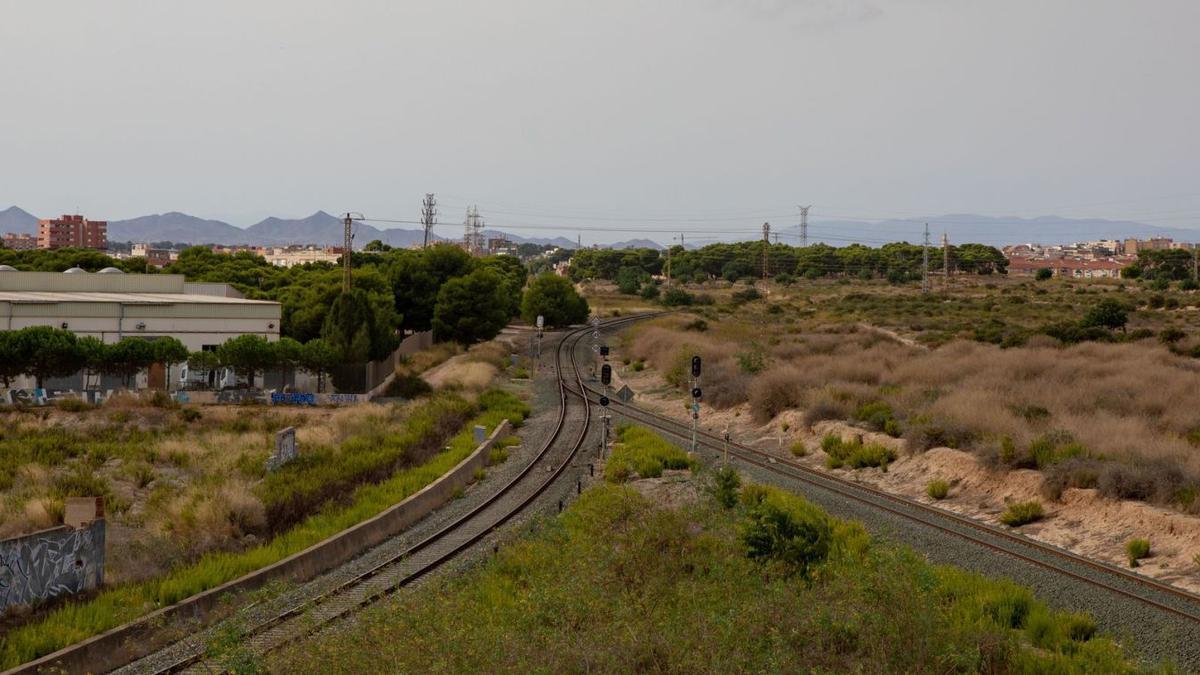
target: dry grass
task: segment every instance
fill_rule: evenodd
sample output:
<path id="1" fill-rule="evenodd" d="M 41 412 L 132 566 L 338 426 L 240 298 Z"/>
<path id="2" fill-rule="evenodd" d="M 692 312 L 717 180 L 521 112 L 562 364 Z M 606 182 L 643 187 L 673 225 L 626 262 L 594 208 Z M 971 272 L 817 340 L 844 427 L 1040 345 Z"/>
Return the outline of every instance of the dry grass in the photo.
<path id="1" fill-rule="evenodd" d="M 945 446 L 974 450 L 1001 465 L 1069 472 L 1057 477 L 1059 492 L 1062 486 L 1097 487 L 1111 496 L 1142 498 L 1200 510 L 1200 452 L 1187 440 L 1200 441 L 1200 411 L 1191 404 L 1200 388 L 1200 362 L 1174 354 L 1155 342 L 1089 343 L 1063 348 L 1036 341 L 1026 347 L 1005 349 L 979 342 L 955 341 L 933 350 L 909 346 L 872 332 L 819 327 L 804 334 L 792 325 L 739 320 L 716 323 L 704 334 L 682 329 L 691 317 L 674 317 L 631 331 L 625 344 L 630 357 L 644 359 L 675 387 L 688 386 L 684 367 L 693 352 L 705 356 L 705 401 L 719 408 L 747 403 L 757 421 L 766 422 L 785 410 L 802 409 L 809 424 L 821 419 L 849 419 L 859 406 L 880 401 L 892 407 L 911 449 Z M 750 343 L 744 336 L 748 331 L 767 354 L 768 366 L 756 376 L 739 371 L 736 354 Z"/>

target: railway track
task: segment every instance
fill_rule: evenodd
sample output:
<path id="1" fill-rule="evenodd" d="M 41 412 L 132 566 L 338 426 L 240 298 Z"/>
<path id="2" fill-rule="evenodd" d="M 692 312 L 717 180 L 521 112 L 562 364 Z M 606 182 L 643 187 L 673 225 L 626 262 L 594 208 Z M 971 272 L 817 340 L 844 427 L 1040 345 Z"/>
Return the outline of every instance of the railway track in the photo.
<path id="1" fill-rule="evenodd" d="M 580 454 L 591 426 L 591 405 L 577 393 L 586 389 L 578 360 L 578 344 L 594 327 L 586 327 L 567 332 L 556 346 L 554 364 L 559 403 L 557 417 L 552 431 L 531 462 L 496 492 L 466 513 L 395 555 L 389 556 L 316 596 L 306 598 L 281 611 L 241 629 L 240 645 L 253 654 L 265 654 L 303 638 L 328 625 L 382 599 L 411 584 L 472 547 L 526 509 L 558 482 Z M 205 644 L 178 644 L 146 657 L 117 671 L 121 673 L 207 673 L 222 670 L 221 666 L 207 661 Z M 582 419 L 578 431 L 561 452 L 555 451 L 567 426 L 570 401 L 583 402 Z M 635 316 L 605 322 L 603 328 L 611 328 L 642 318 Z M 545 466 L 549 474 L 536 470 Z"/>
<path id="2" fill-rule="evenodd" d="M 819 491 L 823 496 L 855 504 L 848 511 L 855 513 L 875 512 L 884 514 L 890 521 L 903 520 L 913 529 L 925 530 L 925 542 L 955 541 L 984 551 L 1001 562 L 982 567 L 985 573 L 1005 575 L 1035 586 L 1039 593 L 1059 605 L 1094 613 L 1107 629 L 1148 648 L 1140 651 L 1152 658 L 1168 658 L 1191 670 L 1200 670 L 1200 596 L 1107 563 L 1093 560 L 1002 528 L 815 469 L 732 440 L 727 443 L 722 435 L 697 429 L 697 448 L 718 460 L 727 449 L 729 458 L 791 489 L 801 486 L 807 491 Z M 646 425 L 686 445 L 692 440 L 690 424 L 613 399 L 609 402 L 612 410 L 630 421 Z M 1049 583 L 1028 582 L 1023 574 L 1008 574 L 1020 565 L 1038 569 Z M 602 393 L 584 383 L 575 393 L 597 402 Z M 1086 589 L 1086 601 L 1078 603 L 1080 589 Z M 941 556 L 945 562 L 958 562 L 951 556 Z"/>

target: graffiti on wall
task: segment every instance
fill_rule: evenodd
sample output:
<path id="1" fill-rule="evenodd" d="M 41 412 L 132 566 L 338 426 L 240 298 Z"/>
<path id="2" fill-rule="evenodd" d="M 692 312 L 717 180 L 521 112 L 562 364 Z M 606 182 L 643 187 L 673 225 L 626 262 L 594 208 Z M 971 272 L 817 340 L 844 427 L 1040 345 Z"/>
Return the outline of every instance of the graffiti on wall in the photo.
<path id="1" fill-rule="evenodd" d="M 171 393 L 171 398 L 181 403 L 220 403 L 225 404 L 258 403 L 276 405 L 352 404 L 366 401 L 370 398 L 363 394 L 318 394 L 302 392 L 279 392 L 271 390 L 249 389 L 229 389 L 217 391 L 176 391 Z M 39 406 L 52 405 L 58 401 L 68 399 L 79 400 L 98 406 L 115 394 L 124 392 L 124 390 L 54 390 L 37 388 L 27 389 L 0 389 L 0 404 L 20 406 Z"/>
<path id="2" fill-rule="evenodd" d="M 7 540 L 0 540 L 0 616 L 11 607 L 37 604 L 65 594 L 75 594 L 96 588 L 103 583 L 105 540 L 105 521 L 101 519 L 77 529 L 61 527 Z"/>

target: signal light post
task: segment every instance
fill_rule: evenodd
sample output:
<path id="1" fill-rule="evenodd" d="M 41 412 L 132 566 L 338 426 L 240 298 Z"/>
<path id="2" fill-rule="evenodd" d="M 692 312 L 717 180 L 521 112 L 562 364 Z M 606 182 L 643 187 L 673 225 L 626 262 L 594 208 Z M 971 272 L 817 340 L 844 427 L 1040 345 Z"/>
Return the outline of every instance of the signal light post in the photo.
<path id="1" fill-rule="evenodd" d="M 602 458 L 607 448 L 607 441 L 609 429 L 609 425 L 608 406 L 610 402 L 608 394 L 612 376 L 612 368 L 610 364 L 604 363 L 601 367 L 601 382 L 604 387 L 604 392 L 599 401 L 604 412 L 602 417 L 603 421 L 602 438 L 600 453 Z M 605 346 L 601 348 L 601 353 L 606 360 L 609 349 Z"/>
<path id="2" fill-rule="evenodd" d="M 693 355 L 691 362 L 692 386 L 691 394 L 693 399 L 692 410 L 692 418 L 691 441 L 690 452 L 695 453 L 697 445 L 697 433 L 699 413 L 699 402 L 702 396 L 702 391 L 700 387 L 700 379 L 702 367 L 702 361 L 700 355 Z"/>

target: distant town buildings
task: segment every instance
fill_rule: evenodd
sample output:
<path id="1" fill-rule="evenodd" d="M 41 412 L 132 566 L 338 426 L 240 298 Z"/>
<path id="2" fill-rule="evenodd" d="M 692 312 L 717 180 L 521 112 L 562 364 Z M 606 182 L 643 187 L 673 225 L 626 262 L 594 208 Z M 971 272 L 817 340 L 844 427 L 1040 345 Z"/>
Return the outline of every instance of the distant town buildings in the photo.
<path id="1" fill-rule="evenodd" d="M 130 257 L 141 257 L 145 258 L 148 265 L 160 268 L 164 267 L 177 259 L 179 252 L 172 250 L 151 248 L 149 244 L 145 243 L 136 243 L 131 246 Z"/>
<path id="2" fill-rule="evenodd" d="M 1143 240 L 1127 238 L 1122 240 L 1110 239 L 1059 245 L 1045 245 L 1034 243 L 1022 244 L 1004 247 L 1003 251 L 1008 261 L 1009 273 L 1016 276 L 1033 276 L 1041 269 L 1050 269 L 1054 276 L 1084 279 L 1091 278 L 1120 278 L 1121 270 L 1137 261 L 1138 253 L 1152 250 L 1195 249 L 1196 243 L 1176 242 L 1169 238 L 1154 238 Z"/>
<path id="3" fill-rule="evenodd" d="M 103 250 L 107 249 L 107 221 L 90 221 L 83 216 L 77 215 L 65 215 L 56 219 L 44 219 L 38 221 L 37 248 L 50 250 L 69 247 Z"/>
<path id="4" fill-rule="evenodd" d="M 275 266 L 288 268 L 298 265 L 325 262 L 336 264 L 342 254 L 342 247 L 331 247 L 321 248 L 314 246 L 301 247 L 297 246 L 258 249 L 258 253 L 269 263 Z"/>
<path id="5" fill-rule="evenodd" d="M 37 248 L 37 236 L 30 234 L 8 233 L 3 235 L 2 240 L 4 248 L 12 250 L 32 250 Z"/>

